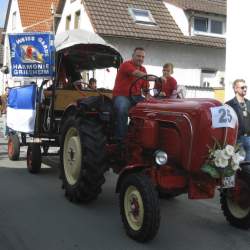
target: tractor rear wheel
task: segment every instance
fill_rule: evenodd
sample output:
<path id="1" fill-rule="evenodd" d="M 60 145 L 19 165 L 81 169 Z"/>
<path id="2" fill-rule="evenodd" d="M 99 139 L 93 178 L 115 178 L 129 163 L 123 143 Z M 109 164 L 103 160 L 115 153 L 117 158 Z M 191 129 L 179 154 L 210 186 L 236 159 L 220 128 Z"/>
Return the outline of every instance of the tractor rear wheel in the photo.
<path id="1" fill-rule="evenodd" d="M 73 202 L 89 202 L 95 199 L 101 191 L 101 185 L 105 182 L 104 175 L 106 168 L 106 158 L 105 151 L 106 137 L 104 136 L 102 127 L 100 123 L 93 119 L 85 119 L 81 117 L 76 118 L 72 116 L 66 120 L 62 129 L 62 136 L 60 152 L 61 162 L 61 175 L 63 182 L 63 186 L 65 189 L 65 194 L 68 199 Z"/>
<path id="2" fill-rule="evenodd" d="M 39 144 L 33 143 L 28 146 L 27 153 L 27 168 L 30 173 L 35 174 L 39 173 L 41 169 L 42 157 L 41 152 L 41 148 Z"/>
<path id="3" fill-rule="evenodd" d="M 129 236 L 137 241 L 142 242 L 148 241 L 153 239 L 157 233 L 159 228 L 160 222 L 160 212 L 158 196 L 154 186 L 150 180 L 146 175 L 142 174 L 135 173 L 133 174 L 129 174 L 123 179 L 121 183 L 120 194 L 120 212 L 122 219 L 126 232 Z"/>
<path id="4" fill-rule="evenodd" d="M 10 134 L 8 140 L 8 156 L 10 160 L 15 161 L 19 159 L 20 153 L 20 142 L 19 138 L 17 134 Z"/>
<path id="5" fill-rule="evenodd" d="M 245 166 L 245 170 L 243 169 L 241 170 L 236 179 L 236 184 L 235 188 L 228 189 L 224 189 L 221 193 L 221 207 L 224 214 L 228 222 L 233 226 L 243 229 L 250 229 L 250 166 Z"/>

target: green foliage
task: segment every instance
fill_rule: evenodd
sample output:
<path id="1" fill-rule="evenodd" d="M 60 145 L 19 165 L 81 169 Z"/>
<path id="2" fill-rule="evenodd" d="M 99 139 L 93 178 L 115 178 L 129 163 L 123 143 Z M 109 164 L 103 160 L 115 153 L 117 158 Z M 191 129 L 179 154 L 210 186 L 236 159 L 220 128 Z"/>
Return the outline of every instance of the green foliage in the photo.
<path id="1" fill-rule="evenodd" d="M 225 177 L 229 177 L 235 174 L 235 172 L 232 168 L 228 167 L 226 167 L 223 172 L 223 176 Z"/>
<path id="2" fill-rule="evenodd" d="M 220 178 L 220 174 L 218 170 L 219 169 L 217 169 L 213 166 L 208 164 L 204 164 L 201 169 L 202 169 L 202 171 L 208 174 L 213 178 Z"/>

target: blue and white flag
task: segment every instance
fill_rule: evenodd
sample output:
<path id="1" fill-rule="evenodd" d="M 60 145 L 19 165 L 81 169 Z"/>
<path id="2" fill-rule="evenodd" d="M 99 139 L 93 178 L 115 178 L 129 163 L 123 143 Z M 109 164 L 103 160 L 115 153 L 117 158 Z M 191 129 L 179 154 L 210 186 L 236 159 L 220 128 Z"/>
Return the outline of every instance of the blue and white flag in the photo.
<path id="1" fill-rule="evenodd" d="M 16 131 L 28 133 L 33 133 L 34 131 L 35 124 L 36 108 L 35 110 L 36 102 L 36 88 L 37 88 L 35 84 L 31 84 L 33 85 L 27 85 L 19 87 L 12 88 L 9 90 L 7 110 L 7 126 Z"/>

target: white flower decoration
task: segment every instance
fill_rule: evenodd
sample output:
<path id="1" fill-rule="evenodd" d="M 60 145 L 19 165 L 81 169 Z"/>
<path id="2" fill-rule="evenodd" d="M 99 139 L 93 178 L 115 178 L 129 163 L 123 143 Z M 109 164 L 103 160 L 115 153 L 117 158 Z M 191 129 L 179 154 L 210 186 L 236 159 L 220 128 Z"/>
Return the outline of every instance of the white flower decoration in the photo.
<path id="1" fill-rule="evenodd" d="M 221 158 L 217 158 L 214 160 L 214 164 L 218 167 L 220 167 L 220 160 L 219 159 Z"/>
<path id="2" fill-rule="evenodd" d="M 241 168 L 240 167 L 240 166 L 236 164 L 232 164 L 232 168 L 235 172 L 236 171 Z"/>
<path id="3" fill-rule="evenodd" d="M 211 169 L 213 169 L 217 170 L 217 174 L 219 177 L 228 176 L 233 176 L 237 170 L 241 169 L 240 166 L 240 162 L 245 159 L 246 154 L 243 148 L 239 148 L 239 144 L 234 146 L 230 145 L 229 144 L 224 147 L 220 146 L 217 142 L 213 149 L 210 149 L 209 152 L 208 158 L 206 164 L 208 165 L 204 165 L 202 169 L 204 172 L 208 173 L 214 178 L 218 178 L 218 177 L 210 173 Z"/>
<path id="4" fill-rule="evenodd" d="M 227 155 L 229 156 L 233 156 L 233 155 L 235 151 L 234 147 L 231 145 L 226 145 L 225 149 L 224 149 Z"/>
<path id="5" fill-rule="evenodd" d="M 246 153 L 244 149 L 244 148 L 241 147 L 238 153 L 240 157 L 240 161 L 244 161 L 246 157 Z"/>
<path id="6" fill-rule="evenodd" d="M 216 158 L 215 160 L 215 164 L 217 167 L 224 168 L 228 166 L 228 160 L 221 157 L 220 158 Z"/>
<path id="7" fill-rule="evenodd" d="M 217 150 L 213 152 L 213 156 L 216 158 L 220 158 L 222 153 L 222 150 L 218 150 L 220 149 Z"/>
<path id="8" fill-rule="evenodd" d="M 237 153 L 233 155 L 232 158 L 233 165 L 239 165 L 241 157 L 239 153 Z"/>
<path id="9" fill-rule="evenodd" d="M 226 160 L 228 160 L 232 157 L 229 155 L 228 156 L 226 149 L 225 149 L 221 151 L 221 157 Z"/>

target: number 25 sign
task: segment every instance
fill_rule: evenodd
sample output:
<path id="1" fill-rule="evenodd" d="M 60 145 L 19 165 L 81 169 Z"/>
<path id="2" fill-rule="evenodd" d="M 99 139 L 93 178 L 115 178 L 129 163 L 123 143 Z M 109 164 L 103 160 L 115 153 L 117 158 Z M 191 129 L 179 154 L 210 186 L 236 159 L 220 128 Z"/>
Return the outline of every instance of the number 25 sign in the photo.
<path id="1" fill-rule="evenodd" d="M 238 120 L 237 116 L 234 110 L 228 105 L 223 105 L 225 106 L 213 107 L 210 108 L 212 116 L 212 126 L 213 128 L 217 128 L 228 127 L 235 128 L 236 124 Z"/>

